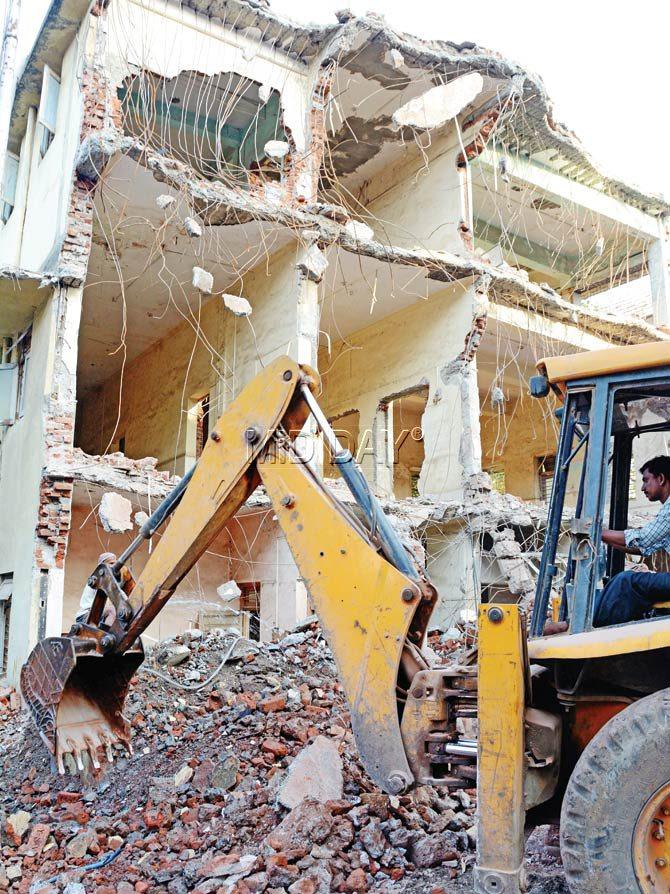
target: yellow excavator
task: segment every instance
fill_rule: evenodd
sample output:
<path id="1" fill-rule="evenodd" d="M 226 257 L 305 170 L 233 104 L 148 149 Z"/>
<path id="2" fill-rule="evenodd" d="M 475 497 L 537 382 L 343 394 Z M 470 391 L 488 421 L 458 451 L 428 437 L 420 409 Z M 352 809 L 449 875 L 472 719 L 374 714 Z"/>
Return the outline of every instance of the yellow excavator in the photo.
<path id="1" fill-rule="evenodd" d="M 373 782 L 395 795 L 422 783 L 450 788 L 478 784 L 478 844 L 475 885 L 479 894 L 515 894 L 524 890 L 524 829 L 540 811 L 561 817 L 561 852 L 572 894 L 670 891 L 670 761 L 670 603 L 657 605 L 643 621 L 605 628 L 593 628 L 594 606 L 604 582 L 623 569 L 623 553 L 600 547 L 603 519 L 616 530 L 627 527 L 633 441 L 644 433 L 670 431 L 670 344 L 654 343 L 543 360 L 530 392 L 541 399 L 553 390 L 559 398 L 561 426 L 539 578 L 531 618 L 516 604 L 488 603 L 480 606 L 477 664 L 433 667 L 420 651 L 437 594 L 377 503 L 350 452 L 342 448 L 316 400 L 321 385 L 316 372 L 285 357 L 275 360 L 247 386 L 215 425 L 198 463 L 154 513 L 114 566 L 98 565 L 88 582 L 97 592 L 87 619 L 65 635 L 38 642 L 22 671 L 21 688 L 40 733 L 62 772 L 67 761 L 97 766 L 121 744 L 130 747 L 130 730 L 122 712 L 129 681 L 144 657 L 139 637 L 216 535 L 259 485 L 265 486 L 331 648 L 347 695 L 359 754 Z M 357 506 L 338 501 L 301 454 L 297 436 L 312 416 Z M 135 581 L 126 564 L 143 539 L 151 537 L 170 515 L 170 522 Z M 559 574 L 559 540 L 564 530 L 567 494 L 574 496 L 565 573 Z M 568 624 L 564 634 L 543 635 L 549 616 Z M 101 621 L 108 601 L 115 610 L 112 624 Z"/>

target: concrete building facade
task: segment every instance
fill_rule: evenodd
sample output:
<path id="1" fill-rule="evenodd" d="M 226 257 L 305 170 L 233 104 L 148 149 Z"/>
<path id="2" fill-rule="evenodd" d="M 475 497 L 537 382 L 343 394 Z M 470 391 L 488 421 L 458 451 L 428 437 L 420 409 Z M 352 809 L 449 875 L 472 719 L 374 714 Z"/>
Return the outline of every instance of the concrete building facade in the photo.
<path id="1" fill-rule="evenodd" d="M 279 18 L 263 0 L 54 0 L 18 82 L 9 126 L 0 235 L 0 423 L 0 635 L 1 673 L 13 681 L 36 639 L 70 626 L 88 573 L 103 550 L 121 551 L 136 532 L 133 516 L 150 510 L 197 459 L 211 423 L 267 361 L 285 353 L 320 370 L 323 380 L 322 406 L 360 462 L 395 523 L 422 556 L 443 598 L 436 620 L 447 624 L 485 588 L 498 584 L 523 597 L 532 591 L 532 553 L 538 546 L 556 435 L 555 419 L 549 409 L 531 403 L 524 383 L 544 354 L 667 338 L 670 315 L 667 227 L 670 206 L 600 172 L 573 134 L 555 121 L 542 82 L 498 54 L 470 44 L 420 40 L 394 31 L 380 17 L 340 13 L 334 25 L 308 28 Z M 309 598 L 264 496 L 258 493 L 211 546 L 148 632 L 157 639 L 210 617 L 253 625 L 253 634 L 266 640 L 309 614 Z M 643 316 L 622 316 L 607 293 L 648 276 L 648 307 Z M 106 531 L 98 506 L 110 490 L 132 503 L 131 523 L 125 532 Z M 309 431 L 306 440 L 329 480 L 335 472 Z M 133 572 L 141 570 L 146 550 L 133 559 Z M 232 600 L 223 585 L 236 581 Z"/>

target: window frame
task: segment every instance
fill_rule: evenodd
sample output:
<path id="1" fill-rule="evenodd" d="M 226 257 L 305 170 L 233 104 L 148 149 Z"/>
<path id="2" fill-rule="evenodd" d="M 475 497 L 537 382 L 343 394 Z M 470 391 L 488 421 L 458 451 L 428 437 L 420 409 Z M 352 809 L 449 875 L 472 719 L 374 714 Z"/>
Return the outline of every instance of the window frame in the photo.
<path id="1" fill-rule="evenodd" d="M 9 221 L 16 205 L 16 195 L 17 191 L 20 165 L 20 159 L 18 155 L 7 150 L 5 161 L 5 165 L 2 182 L 0 185 L 0 220 L 4 225 Z M 14 185 L 13 194 L 10 198 L 6 192 L 8 165 L 10 161 L 15 167 Z M 10 207 L 8 213 L 5 212 L 6 207 Z"/>
<path id="2" fill-rule="evenodd" d="M 37 121 L 39 128 L 39 141 L 38 150 L 41 161 L 45 158 L 56 134 L 58 110 L 60 102 L 60 96 L 61 78 L 45 64 L 43 73 L 42 86 L 38 111 Z M 48 86 L 50 79 L 56 82 L 58 89 L 52 123 L 47 120 Z M 45 132 L 50 135 L 45 144 Z"/>

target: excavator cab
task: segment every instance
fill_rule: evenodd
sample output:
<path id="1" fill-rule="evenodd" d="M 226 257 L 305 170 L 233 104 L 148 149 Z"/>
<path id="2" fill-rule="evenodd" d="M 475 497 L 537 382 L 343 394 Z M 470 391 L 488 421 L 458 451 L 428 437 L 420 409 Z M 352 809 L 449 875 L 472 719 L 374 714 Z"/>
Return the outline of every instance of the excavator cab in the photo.
<path id="1" fill-rule="evenodd" d="M 670 431 L 670 380 L 667 369 L 651 367 L 643 370 L 615 371 L 588 378 L 564 379 L 557 388 L 563 401 L 559 414 L 562 420 L 546 533 L 530 630 L 531 637 L 540 637 L 553 599 L 558 620 L 569 622 L 569 633 L 580 633 L 593 629 L 599 597 L 604 584 L 624 570 L 626 557 L 623 551 L 601 545 L 600 535 L 603 525 L 619 531 L 629 527 L 629 505 L 636 488 L 636 468 L 633 462 L 634 449 L 639 462 L 665 452 L 665 433 Z M 557 580 L 557 556 L 563 519 L 570 514 L 569 527 L 570 547 L 563 581 Z M 547 361 L 555 378 L 563 367 L 562 358 Z M 541 394 L 550 386 L 545 373 L 533 385 Z"/>
<path id="2" fill-rule="evenodd" d="M 598 604 L 604 585 L 624 569 L 625 553 L 601 544 L 603 526 L 619 530 L 630 527 L 629 505 L 637 471 L 633 455 L 641 462 L 665 452 L 663 433 L 670 432 L 670 347 L 667 342 L 599 351 L 543 360 L 530 392 L 541 399 L 553 390 L 560 400 L 560 429 L 544 546 L 528 634 L 524 614 L 506 606 L 482 606 L 480 615 L 479 670 L 479 803 L 480 815 L 477 890 L 489 894 L 525 891 L 523 871 L 523 827 L 540 803 L 551 817 L 560 811 L 561 849 L 567 880 L 573 894 L 670 891 L 670 814 L 670 752 L 667 747 L 670 711 L 670 618 L 661 602 L 645 615 L 614 626 L 596 626 Z M 545 636 L 545 624 L 551 618 L 567 622 L 566 632 Z M 546 735 L 537 735 L 538 720 Z M 508 679 L 499 683 L 505 669 Z"/>

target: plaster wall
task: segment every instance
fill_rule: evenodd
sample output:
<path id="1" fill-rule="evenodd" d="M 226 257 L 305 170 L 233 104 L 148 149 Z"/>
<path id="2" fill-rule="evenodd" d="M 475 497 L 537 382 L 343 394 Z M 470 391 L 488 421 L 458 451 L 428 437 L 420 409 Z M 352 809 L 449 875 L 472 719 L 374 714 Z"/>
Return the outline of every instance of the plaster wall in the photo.
<path id="1" fill-rule="evenodd" d="M 316 344 L 318 329 L 318 311 L 317 286 L 298 271 L 297 265 L 304 251 L 300 246 L 294 244 L 277 253 L 267 262 L 262 262 L 244 277 L 241 291 L 254 308 L 250 318 L 236 317 L 226 311 L 225 340 L 226 366 L 224 388 L 227 402 L 235 398 L 243 387 L 267 364 L 282 354 L 288 354 L 300 362 L 314 364 L 316 360 Z"/>
<path id="2" fill-rule="evenodd" d="M 55 135 L 44 157 L 40 159 L 39 146 L 42 127 L 38 124 L 34 129 L 27 202 L 23 232 L 26 236 L 21 243 L 20 266 L 32 271 L 49 271 L 56 268 L 60 247 L 65 231 L 76 154 L 78 149 L 83 109 L 83 100 L 80 83 L 84 53 L 89 39 L 93 40 L 88 15 L 83 22 L 76 37 L 64 55 L 60 73 L 60 86 Z"/>
<path id="3" fill-rule="evenodd" d="M 4 506 L 0 518 L 0 573 L 13 573 L 13 587 L 8 664 L 8 679 L 17 680 L 21 665 L 37 639 L 40 610 L 40 574 L 34 570 L 34 555 L 41 475 L 45 453 L 45 408 L 52 386 L 57 317 L 57 302 L 53 293 L 36 312 L 33 324 L 31 355 L 26 381 L 24 413 L 13 425 L 3 429 L 0 462 L 0 505 Z"/>
<path id="4" fill-rule="evenodd" d="M 463 252 L 464 244 L 459 231 L 462 220 L 472 227 L 471 212 L 467 206 L 467 171 L 458 172 L 456 161 L 461 149 L 455 129 L 450 125 L 444 134 L 435 138 L 430 148 L 424 153 L 419 152 L 414 145 L 408 146 L 402 162 L 393 164 L 365 187 L 361 198 L 366 206 L 365 221 L 373 228 L 377 241 L 404 247 Z"/>
<path id="5" fill-rule="evenodd" d="M 553 413 L 557 405 L 551 396 L 545 400 L 539 400 L 524 396 L 506 401 L 503 414 L 487 409 L 481 416 L 481 430 L 483 465 L 485 470 L 505 470 L 505 491 L 521 499 L 537 501 L 540 497 L 537 469 L 538 457 L 556 454 L 559 424 Z M 576 484 L 571 475 L 571 486 L 568 491 L 568 500 L 573 497 Z"/>
<path id="6" fill-rule="evenodd" d="M 19 156 L 19 163 L 14 208 L 8 220 L 4 225 L 0 224 L 0 265 L 19 266 L 21 258 L 21 244 L 28 194 L 29 178 L 32 165 L 33 146 L 36 121 L 36 109 L 29 109 L 26 132 L 22 141 Z"/>
<path id="7" fill-rule="evenodd" d="M 459 356 L 472 323 L 474 294 L 468 284 L 456 283 L 433 295 L 427 300 L 408 307 L 348 336 L 346 341 L 333 344 L 330 357 L 324 348 L 320 360 L 320 368 L 325 369 L 322 403 L 329 418 L 354 410 L 359 412 L 359 458 L 368 477 L 382 497 L 392 494 L 392 473 L 384 478 L 384 453 L 393 455 L 379 428 L 385 425 L 379 410 L 380 402 L 421 386 L 428 386 L 428 403 L 422 419 L 425 456 L 419 487 L 420 494 L 438 495 L 443 499 L 462 492 L 462 467 L 459 459 L 460 441 L 463 427 L 460 379 L 441 376 L 444 367 Z"/>

